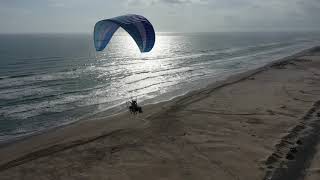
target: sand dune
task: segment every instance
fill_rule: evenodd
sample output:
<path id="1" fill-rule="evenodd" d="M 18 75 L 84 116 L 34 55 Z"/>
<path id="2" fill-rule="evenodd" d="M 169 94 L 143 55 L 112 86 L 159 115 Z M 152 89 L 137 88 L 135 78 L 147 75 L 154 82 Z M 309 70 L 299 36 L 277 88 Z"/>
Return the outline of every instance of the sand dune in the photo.
<path id="1" fill-rule="evenodd" d="M 206 88 L 175 99 L 171 101 L 145 107 L 145 113 L 135 118 L 130 117 L 127 112 L 104 119 L 84 121 L 9 145 L 0 149 L 0 180 L 31 179 L 83 179 L 106 180 L 114 179 L 118 180 L 133 179 L 141 180 L 158 179 L 199 179 L 204 180 L 208 179 L 228 180 L 241 179 L 245 180 L 270 179 L 282 179 L 287 176 L 282 167 L 288 167 L 285 172 L 297 172 L 292 178 L 305 177 L 304 170 L 308 169 L 307 162 L 313 162 L 307 178 L 314 179 L 320 179 L 318 171 L 319 166 L 318 161 L 312 160 L 313 156 L 299 150 L 305 147 L 315 148 L 318 141 L 315 137 L 311 144 L 307 144 L 309 128 L 317 129 L 316 122 L 320 104 L 320 48 L 310 50 L 282 60 L 262 68 L 232 77 L 225 81 L 214 84 Z M 295 165 L 305 158 L 307 164 Z"/>

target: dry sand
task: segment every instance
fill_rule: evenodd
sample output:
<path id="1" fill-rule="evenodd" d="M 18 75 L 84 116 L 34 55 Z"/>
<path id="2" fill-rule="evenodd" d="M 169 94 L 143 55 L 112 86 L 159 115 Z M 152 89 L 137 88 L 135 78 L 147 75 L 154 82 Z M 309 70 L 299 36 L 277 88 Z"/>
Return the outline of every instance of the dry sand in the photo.
<path id="1" fill-rule="evenodd" d="M 145 113 L 134 118 L 130 118 L 128 112 L 104 119 L 84 121 L 18 142 L 7 146 L 0 149 L 0 180 L 34 179 L 43 180 L 73 179 L 94 180 L 160 180 L 168 179 L 173 180 L 202 179 L 232 180 L 285 179 L 286 173 L 281 173 L 284 168 L 287 173 L 291 171 L 290 163 L 297 164 L 295 161 L 296 151 L 306 147 L 303 138 L 308 129 L 312 127 L 320 106 L 317 102 L 320 98 L 320 49 L 316 48 L 309 51 L 279 61 L 271 65 L 233 77 L 223 82 L 217 83 L 206 88 L 161 104 L 145 107 Z M 307 172 L 307 178 L 320 179 L 320 175 L 316 167 L 320 168 L 317 154 L 312 162 L 313 156 L 303 154 L 313 164 Z M 305 177 L 304 170 L 308 169 L 307 163 L 303 164 L 296 169 L 298 173 L 294 178 Z M 318 142 L 316 138 L 312 146 Z"/>

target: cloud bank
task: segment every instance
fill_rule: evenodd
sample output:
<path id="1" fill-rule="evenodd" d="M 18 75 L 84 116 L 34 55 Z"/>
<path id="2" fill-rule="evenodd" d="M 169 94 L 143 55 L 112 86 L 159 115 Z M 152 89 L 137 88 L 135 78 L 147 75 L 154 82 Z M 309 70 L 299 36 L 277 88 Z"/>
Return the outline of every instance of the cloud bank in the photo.
<path id="1" fill-rule="evenodd" d="M 91 32 L 95 22 L 101 19 L 129 13 L 141 14 L 150 19 L 158 31 L 186 31 L 190 32 L 231 31 L 298 31 L 311 30 L 316 31 L 320 30 L 320 0 L 314 0 L 227 0 L 223 1 L 219 0 L 116 0 L 112 1 L 98 0 L 31 0 L 27 1 L 11 0 L 0 0 L 0 16 L 1 26 L 0 33 L 47 32 Z"/>

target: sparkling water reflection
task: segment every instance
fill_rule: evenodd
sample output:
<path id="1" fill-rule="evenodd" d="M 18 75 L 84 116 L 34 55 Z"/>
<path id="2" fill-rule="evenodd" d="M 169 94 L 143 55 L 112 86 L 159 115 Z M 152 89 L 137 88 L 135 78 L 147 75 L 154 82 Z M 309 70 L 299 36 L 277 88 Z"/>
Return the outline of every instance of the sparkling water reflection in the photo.
<path id="1" fill-rule="evenodd" d="M 217 81 L 236 73 L 261 66 L 271 61 L 299 51 L 317 44 L 319 35 L 307 33 L 193 33 L 186 34 L 179 33 L 158 33 L 156 37 L 156 43 L 152 52 L 141 54 L 133 39 L 127 35 L 119 34 L 113 37 L 107 48 L 103 52 L 95 53 L 90 35 L 20 35 L 16 36 L 0 35 L 0 141 L 20 136 L 84 119 L 109 115 L 123 109 L 126 101 L 133 97 L 137 97 L 142 104 L 157 102 L 170 99 L 174 97 L 205 86 L 212 82 Z"/>

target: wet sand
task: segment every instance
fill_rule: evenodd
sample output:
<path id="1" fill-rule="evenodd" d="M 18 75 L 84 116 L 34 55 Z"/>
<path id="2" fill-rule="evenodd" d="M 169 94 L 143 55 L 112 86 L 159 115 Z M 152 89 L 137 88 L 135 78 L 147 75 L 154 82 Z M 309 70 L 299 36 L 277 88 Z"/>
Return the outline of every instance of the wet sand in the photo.
<path id="1" fill-rule="evenodd" d="M 69 179 L 93 179 L 97 180 L 108 179 L 135 179 L 139 180 L 150 179 L 213 179 L 226 180 L 241 179 L 245 180 L 270 179 L 282 179 L 289 175 L 283 172 L 297 171 L 293 178 L 307 178 L 320 179 L 319 173 L 314 173 L 314 161 L 316 150 L 309 154 L 301 154 L 303 148 L 314 149 L 319 142 L 315 137 L 312 144 L 305 143 L 310 138 L 307 134 L 310 127 L 316 129 L 317 114 L 319 110 L 320 90 L 320 48 L 315 48 L 294 56 L 283 59 L 262 68 L 241 74 L 178 98 L 171 101 L 145 107 L 145 113 L 134 118 L 127 112 L 108 118 L 84 121 L 21 141 L 7 146 L 0 149 L 0 180 L 31 179 Z M 302 165 L 296 166 L 302 160 Z"/>

